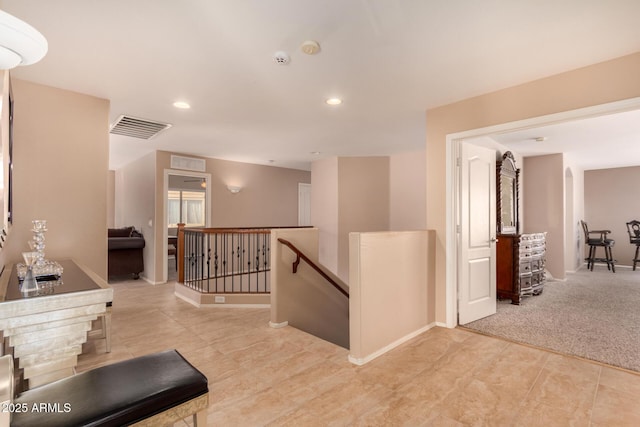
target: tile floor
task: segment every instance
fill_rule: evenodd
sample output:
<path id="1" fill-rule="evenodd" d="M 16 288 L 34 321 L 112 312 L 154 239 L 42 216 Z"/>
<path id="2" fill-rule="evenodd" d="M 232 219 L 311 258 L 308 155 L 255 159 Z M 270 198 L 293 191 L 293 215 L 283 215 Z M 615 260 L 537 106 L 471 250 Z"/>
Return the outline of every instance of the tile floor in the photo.
<path id="1" fill-rule="evenodd" d="M 79 360 L 78 371 L 165 349 L 176 348 L 208 377 L 210 389 L 209 426 L 220 426 L 484 426 L 640 426 L 640 375 L 458 329 L 435 328 L 362 367 L 349 364 L 346 350 L 290 327 L 275 329 L 268 327 L 269 309 L 196 308 L 173 296 L 173 284 L 152 286 L 140 280 L 115 283 L 112 331 L 112 353 L 104 354 L 104 340 L 89 340 Z M 175 424 L 184 427 L 191 424 L 191 419 Z"/>

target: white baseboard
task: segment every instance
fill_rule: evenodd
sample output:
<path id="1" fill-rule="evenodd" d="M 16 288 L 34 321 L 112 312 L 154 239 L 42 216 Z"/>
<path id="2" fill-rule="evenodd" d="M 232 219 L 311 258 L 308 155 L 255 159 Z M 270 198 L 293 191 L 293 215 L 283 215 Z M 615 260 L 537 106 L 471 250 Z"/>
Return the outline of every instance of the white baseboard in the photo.
<path id="1" fill-rule="evenodd" d="M 363 358 L 358 358 L 351 355 L 348 356 L 348 361 L 352 363 L 359 366 L 363 365 L 388 352 L 398 346 L 406 342 L 419 335 L 436 326 L 436 323 L 434 322 L 406 335 L 384 347 Z"/>
<path id="2" fill-rule="evenodd" d="M 198 308 L 202 307 L 201 306 L 201 305 L 196 303 L 192 300 L 176 292 L 174 292 L 174 295 L 184 301 Z"/>
<path id="3" fill-rule="evenodd" d="M 269 326 L 276 329 L 281 328 L 288 326 L 288 321 L 277 323 L 270 321 L 269 322 Z"/>

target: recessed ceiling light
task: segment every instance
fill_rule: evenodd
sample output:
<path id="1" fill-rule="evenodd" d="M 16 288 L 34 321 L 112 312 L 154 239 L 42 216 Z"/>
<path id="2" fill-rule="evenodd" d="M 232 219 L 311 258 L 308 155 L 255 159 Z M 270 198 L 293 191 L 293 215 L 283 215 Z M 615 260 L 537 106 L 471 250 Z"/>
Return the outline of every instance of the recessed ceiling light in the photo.
<path id="1" fill-rule="evenodd" d="M 177 101 L 173 103 L 173 106 L 180 109 L 187 109 L 191 108 L 189 104 L 187 102 L 183 101 Z"/>
<path id="2" fill-rule="evenodd" d="M 342 99 L 338 98 L 330 98 L 325 101 L 328 105 L 334 105 L 332 106 L 339 105 L 342 103 Z"/>
<path id="3" fill-rule="evenodd" d="M 313 155 L 319 155 L 322 153 L 319 151 L 314 151 L 310 153 Z"/>
<path id="4" fill-rule="evenodd" d="M 537 142 L 543 142 L 547 140 L 547 137 L 543 137 L 544 136 L 540 137 L 538 137 L 532 138 Z"/>

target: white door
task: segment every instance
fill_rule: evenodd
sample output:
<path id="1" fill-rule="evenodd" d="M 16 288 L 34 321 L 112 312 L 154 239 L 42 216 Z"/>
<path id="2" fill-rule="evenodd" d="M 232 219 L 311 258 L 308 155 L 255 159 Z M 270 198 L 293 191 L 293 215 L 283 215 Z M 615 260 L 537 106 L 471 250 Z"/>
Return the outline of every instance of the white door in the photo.
<path id="1" fill-rule="evenodd" d="M 307 226 L 311 225 L 310 211 L 311 195 L 311 184 L 299 183 L 298 186 L 298 226 Z"/>
<path id="2" fill-rule="evenodd" d="M 494 150 L 462 142 L 461 146 L 460 189 L 460 240 L 458 298 L 458 324 L 465 324 L 496 313 L 496 196 L 495 191 L 496 169 L 496 155 Z"/>

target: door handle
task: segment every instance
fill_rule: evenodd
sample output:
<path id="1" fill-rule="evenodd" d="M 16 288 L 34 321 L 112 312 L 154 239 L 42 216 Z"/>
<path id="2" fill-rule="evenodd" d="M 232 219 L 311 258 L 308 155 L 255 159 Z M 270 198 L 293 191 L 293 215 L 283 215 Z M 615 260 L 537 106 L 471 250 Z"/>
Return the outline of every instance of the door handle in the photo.
<path id="1" fill-rule="evenodd" d="M 498 239 L 496 238 L 492 238 L 491 237 L 490 242 L 495 243 L 493 242 L 498 242 Z"/>

